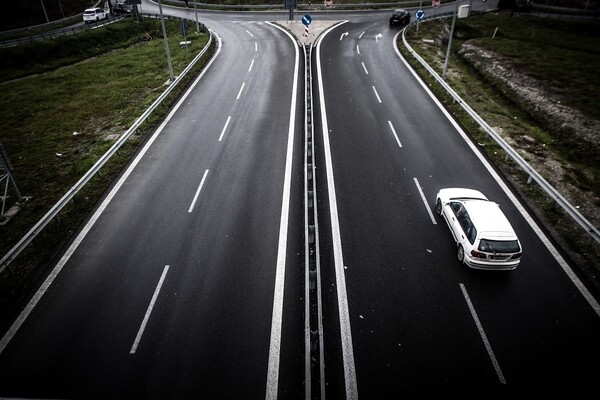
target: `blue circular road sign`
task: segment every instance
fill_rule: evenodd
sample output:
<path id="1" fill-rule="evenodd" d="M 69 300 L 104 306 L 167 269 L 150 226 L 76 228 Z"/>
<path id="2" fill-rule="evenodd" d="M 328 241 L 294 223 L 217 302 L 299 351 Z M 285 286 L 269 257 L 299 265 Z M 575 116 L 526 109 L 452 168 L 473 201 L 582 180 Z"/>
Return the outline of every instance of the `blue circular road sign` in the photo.
<path id="1" fill-rule="evenodd" d="M 423 10 L 418 10 L 416 13 L 416 17 L 418 20 L 422 20 L 424 18 L 425 14 Z"/>
<path id="2" fill-rule="evenodd" d="M 311 23 L 312 19 L 313 18 L 309 15 L 307 14 L 302 17 L 302 23 L 306 26 L 307 26 Z"/>

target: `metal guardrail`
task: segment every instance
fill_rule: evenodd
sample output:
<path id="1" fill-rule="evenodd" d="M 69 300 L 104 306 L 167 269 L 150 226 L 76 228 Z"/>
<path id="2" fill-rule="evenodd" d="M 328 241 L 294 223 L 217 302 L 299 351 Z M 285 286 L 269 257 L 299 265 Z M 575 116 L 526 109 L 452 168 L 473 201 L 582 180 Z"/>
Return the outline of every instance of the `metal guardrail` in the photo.
<path id="1" fill-rule="evenodd" d="M 402 32 L 402 36 L 403 44 L 413 56 L 447 92 L 470 116 L 484 131 L 498 143 L 502 148 L 529 176 L 529 181 L 533 180 L 558 204 L 563 208 L 571 218 L 575 221 L 595 240 L 600 244 L 600 231 L 589 221 L 572 205 L 551 185 L 532 167 L 499 135 L 440 77 L 408 43 L 405 35 L 406 31 L 417 23 L 412 21 Z M 423 19 L 426 20 L 442 19 L 453 15 L 453 13 L 448 13 L 431 18 Z"/>
<path id="2" fill-rule="evenodd" d="M 43 32 L 32 35 L 10 39 L 0 42 L 0 46 L 5 48 L 47 40 L 55 39 L 59 37 L 71 35 L 94 29 L 104 25 L 119 21 L 120 20 L 127 17 L 128 15 L 123 14 L 121 15 L 117 15 L 113 17 L 108 17 L 107 19 L 90 23 L 47 32 Z"/>
<path id="3" fill-rule="evenodd" d="M 156 100 L 152 104 L 115 143 L 84 175 L 31 229 L 0 261 L 0 273 L 28 246 L 28 245 L 48 224 L 74 197 L 96 174 L 122 146 L 134 132 L 136 132 L 139 128 L 153 112 L 157 108 L 212 45 L 214 35 L 212 31 L 208 30 L 210 34 L 209 40 L 207 44 L 182 72 Z"/>

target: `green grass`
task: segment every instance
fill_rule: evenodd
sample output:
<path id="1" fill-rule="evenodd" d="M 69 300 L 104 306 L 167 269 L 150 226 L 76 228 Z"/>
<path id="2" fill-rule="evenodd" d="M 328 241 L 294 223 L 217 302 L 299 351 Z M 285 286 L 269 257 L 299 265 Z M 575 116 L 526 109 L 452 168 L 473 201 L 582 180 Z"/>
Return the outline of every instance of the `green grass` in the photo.
<path id="1" fill-rule="evenodd" d="M 29 67 L 23 69 L 21 78 L 1 83 L 0 110 L 0 140 L 7 152 L 14 167 L 13 173 L 22 195 L 33 198 L 8 224 L 0 227 L 0 252 L 3 256 L 81 177 L 113 144 L 116 139 L 108 135 L 124 133 L 131 125 L 164 90 L 169 74 L 163 37 L 159 36 L 161 22 L 149 19 L 141 25 L 129 19 L 116 24 L 109 29 L 82 33 L 77 41 L 58 39 L 54 44 L 42 43 L 36 56 L 29 57 L 37 48 L 13 53 L 15 66 L 21 62 Z M 6 271 L 0 276 L 0 308 L 10 294 L 20 293 L 77 227 L 156 122 L 164 117 L 169 107 L 211 56 L 213 52 L 208 52 L 193 71 L 179 86 L 143 127 L 139 135 L 132 136 L 120 151 L 34 242 L 11 266 L 14 273 Z M 191 34 L 192 45 L 186 50 L 180 47 L 179 21 L 168 21 L 169 43 L 174 72 L 177 76 L 208 42 L 208 33 Z M 63 46 L 73 48 L 58 55 L 48 49 L 61 47 L 61 41 Z M 149 32 L 153 40 L 143 41 L 139 39 Z M 119 40 L 105 38 L 119 31 Z M 64 57 L 70 60 L 70 64 L 65 66 Z M 90 54 L 86 47 L 94 48 Z M 39 66 L 46 58 L 49 62 Z"/>
<path id="2" fill-rule="evenodd" d="M 600 80 L 596 79 L 597 67 L 600 63 L 600 21 L 559 20 L 529 16 L 525 14 L 515 14 L 512 18 L 506 13 L 492 14 L 462 20 L 458 20 L 456 30 L 458 36 L 457 45 L 466 40 L 473 39 L 475 43 L 508 58 L 519 68 L 531 76 L 541 81 L 555 94 L 560 96 L 563 102 L 578 109 L 591 118 L 600 119 Z M 496 28 L 498 28 L 495 38 L 491 39 Z"/>

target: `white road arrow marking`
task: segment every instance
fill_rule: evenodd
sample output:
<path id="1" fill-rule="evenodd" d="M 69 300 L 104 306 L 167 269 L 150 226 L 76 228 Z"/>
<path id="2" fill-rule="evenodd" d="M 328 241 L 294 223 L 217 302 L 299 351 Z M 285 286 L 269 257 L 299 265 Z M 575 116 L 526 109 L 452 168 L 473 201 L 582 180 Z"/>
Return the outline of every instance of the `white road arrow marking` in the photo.
<path id="1" fill-rule="evenodd" d="M 348 35 L 349 34 L 348 32 L 344 32 L 340 37 L 340 41 L 342 41 L 344 37 Z"/>
<path id="2" fill-rule="evenodd" d="M 378 41 L 382 36 L 382 34 L 380 33 L 375 36 L 376 40 L 377 43 Z"/>

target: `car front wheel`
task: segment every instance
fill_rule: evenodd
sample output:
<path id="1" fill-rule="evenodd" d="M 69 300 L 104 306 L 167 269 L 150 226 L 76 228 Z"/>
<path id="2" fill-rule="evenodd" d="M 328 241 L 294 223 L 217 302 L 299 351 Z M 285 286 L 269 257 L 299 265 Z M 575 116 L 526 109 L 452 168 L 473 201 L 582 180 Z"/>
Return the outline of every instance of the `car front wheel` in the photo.
<path id="1" fill-rule="evenodd" d="M 442 204 L 440 199 L 437 199 L 436 206 L 436 211 L 441 217 L 442 213 Z"/>
<path id="2" fill-rule="evenodd" d="M 464 250 L 461 244 L 460 246 L 459 244 L 457 254 L 458 260 L 462 263 L 464 263 Z"/>

